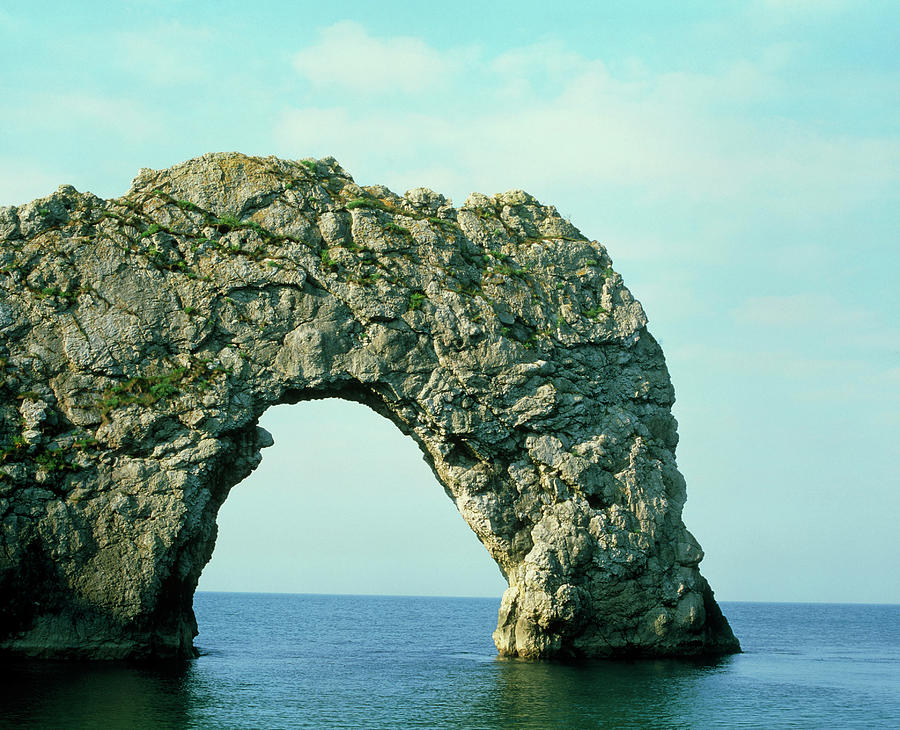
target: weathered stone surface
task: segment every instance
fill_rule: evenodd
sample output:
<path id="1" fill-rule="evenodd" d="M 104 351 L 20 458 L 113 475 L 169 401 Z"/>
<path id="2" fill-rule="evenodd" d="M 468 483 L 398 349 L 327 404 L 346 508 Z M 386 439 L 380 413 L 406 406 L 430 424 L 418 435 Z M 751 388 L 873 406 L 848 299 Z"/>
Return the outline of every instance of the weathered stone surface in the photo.
<path id="1" fill-rule="evenodd" d="M 647 331 L 644 313 L 612 267 L 607 251 L 525 192 L 471 196 L 458 210 L 439 194 L 419 188 L 399 197 L 383 187 L 360 187 L 330 158 L 313 163 L 215 153 L 163 171 L 142 170 L 125 197 L 107 201 L 65 185 L 50 196 L 0 214 L 0 649 L 32 655 L 104 657 L 189 655 L 196 630 L 191 603 L 198 578 L 214 547 L 217 511 L 233 485 L 251 472 L 271 438 L 256 423 L 272 404 L 333 396 L 364 402 L 416 440 L 441 484 L 509 581 L 494 638 L 501 654 L 525 657 L 670 655 L 737 652 L 739 646 L 697 567 L 704 554 L 681 520 L 686 485 L 675 464 L 676 424 L 670 412 L 674 396 L 661 350 Z"/>

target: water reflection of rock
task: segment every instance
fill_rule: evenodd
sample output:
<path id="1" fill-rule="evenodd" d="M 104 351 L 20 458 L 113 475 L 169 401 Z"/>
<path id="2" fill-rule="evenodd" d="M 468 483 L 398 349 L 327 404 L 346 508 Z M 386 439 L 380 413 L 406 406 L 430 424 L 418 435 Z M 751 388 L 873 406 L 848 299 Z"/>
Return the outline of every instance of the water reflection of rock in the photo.
<path id="1" fill-rule="evenodd" d="M 191 677 L 194 669 L 189 662 L 157 665 L 128 665 L 116 663 L 50 662 L 23 660 L 0 664 L 0 724 L 4 727 L 65 728 L 96 728 L 100 730 L 112 730 L 116 728 L 178 728 L 191 726 Z"/>
<path id="2" fill-rule="evenodd" d="M 714 708 L 699 707 L 700 698 L 712 695 L 701 690 L 732 661 L 727 658 L 713 661 L 692 661 L 668 659 L 615 662 L 596 660 L 573 664 L 524 662 L 519 660 L 497 660 L 485 676 L 485 687 L 481 692 L 476 688 L 466 719 L 474 727 L 505 728 L 668 727 L 697 727 L 692 718 L 715 717 Z"/>

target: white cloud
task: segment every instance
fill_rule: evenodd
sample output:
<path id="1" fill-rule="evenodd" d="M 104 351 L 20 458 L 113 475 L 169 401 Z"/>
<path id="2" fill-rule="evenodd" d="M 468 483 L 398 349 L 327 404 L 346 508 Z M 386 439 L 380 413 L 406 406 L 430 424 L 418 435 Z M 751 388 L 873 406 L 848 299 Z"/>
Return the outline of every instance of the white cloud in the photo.
<path id="1" fill-rule="evenodd" d="M 371 164 L 382 170 L 428 168 L 452 159 L 452 167 L 475 185 L 493 184 L 500 188 L 539 184 L 547 189 L 574 184 L 632 188 L 646 195 L 694 204 L 754 201 L 771 215 L 812 216 L 850 208 L 900 182 L 900 141 L 890 137 L 862 139 L 826 134 L 812 127 L 747 113 L 747 109 L 787 93 L 774 61 L 740 62 L 720 74 L 652 74 L 640 70 L 613 75 L 602 62 L 580 56 L 553 42 L 516 49 L 466 67 L 466 79 L 452 76 L 461 66 L 456 50 L 439 51 L 414 38 L 374 39 L 357 23 L 346 22 L 327 28 L 319 42 L 296 56 L 296 66 L 313 82 L 361 92 L 401 88 L 414 95 L 412 105 L 386 105 L 369 97 L 355 97 L 353 103 L 289 110 L 277 123 L 276 137 L 284 146 L 327 150 L 350 167 Z M 430 85 L 435 77 L 461 81 L 446 95 L 432 95 Z"/>
<path id="2" fill-rule="evenodd" d="M 171 86 L 195 83 L 200 80 L 209 78 L 213 70 L 207 59 L 210 44 L 214 37 L 207 29 L 187 27 L 176 21 L 136 31 L 117 33 L 114 39 L 121 65 L 136 75 L 156 85 Z"/>
<path id="3" fill-rule="evenodd" d="M 99 130 L 127 140 L 140 140 L 160 132 L 163 126 L 157 113 L 143 104 L 129 99 L 82 92 L 72 92 L 61 94 L 37 94 L 19 108 L 7 111 L 8 119 L 31 129 L 43 129 L 55 131 L 65 130 L 67 134 L 83 133 L 77 128 L 86 126 L 93 130 Z"/>
<path id="4" fill-rule="evenodd" d="M 460 59 L 433 49 L 418 38 L 399 36 L 383 39 L 371 36 L 362 25 L 353 21 L 341 21 L 321 31 L 319 41 L 296 54 L 293 59 L 294 67 L 299 73 L 316 86 L 335 86 L 362 94 L 373 94 L 392 92 L 416 93 L 442 86 L 460 68 Z"/>
<path id="5" fill-rule="evenodd" d="M 748 328 L 747 338 L 756 341 L 776 340 L 788 334 L 798 348 L 805 350 L 815 349 L 829 352 L 835 357 L 856 357 L 897 362 L 900 357 L 900 328 L 890 319 L 890 314 L 860 306 L 858 293 L 849 287 L 843 294 L 843 298 L 831 293 L 810 293 L 753 297 L 746 300 L 732 312 L 734 320 L 739 326 Z M 764 334 L 752 333 L 749 328 L 765 328 Z"/>
<path id="6" fill-rule="evenodd" d="M 779 328 L 823 327 L 839 331 L 845 328 L 857 329 L 875 321 L 873 314 L 864 309 L 859 308 L 830 294 L 802 294 L 780 295 L 753 297 L 744 301 L 734 312 L 735 319 L 740 323 Z"/>
<path id="7" fill-rule="evenodd" d="M 850 396 L 876 399 L 876 394 L 871 385 L 874 379 L 881 376 L 882 369 L 862 357 L 817 357 L 794 348 L 767 349 L 762 342 L 752 349 L 737 348 L 714 344 L 669 345 L 665 354 L 673 369 L 690 370 L 716 376 L 726 375 L 729 379 L 743 381 L 746 385 L 753 384 L 757 387 L 766 379 L 785 379 L 793 382 L 792 393 L 794 397 L 808 398 L 828 395 L 832 398 L 850 399 Z"/>
<path id="8" fill-rule="evenodd" d="M 759 0 L 758 5 L 762 11 L 773 11 L 790 15 L 803 14 L 830 14 L 842 11 L 852 6 L 849 0 Z"/>
<path id="9" fill-rule="evenodd" d="M 436 120 L 407 113 L 400 119 L 395 114 L 373 113 L 364 116 L 353 114 L 345 107 L 313 108 L 291 110 L 282 115 L 274 134 L 285 146 L 293 146 L 298 152 L 319 156 L 331 154 L 346 165 L 348 158 L 358 159 L 385 153 L 392 149 L 403 150 L 403 156 L 408 157 L 430 142 L 435 143 L 434 134 L 429 132 L 429 127 L 435 127 Z M 418 131 L 414 136 L 408 133 L 412 126 Z"/>
<path id="10" fill-rule="evenodd" d="M 21 25 L 20 21 L 7 11 L 0 8 L 0 30 L 7 31 L 13 31 L 18 29 Z"/>
<path id="11" fill-rule="evenodd" d="M 606 73 L 604 65 L 601 61 L 588 59 L 577 53 L 570 51 L 558 41 L 544 41 L 527 46 L 512 49 L 501 54 L 488 63 L 488 67 L 497 79 L 507 95 L 514 96 L 525 92 L 534 93 L 534 84 L 554 84 L 560 87 L 564 85 L 574 76 L 581 75 L 589 71 L 602 75 Z"/>

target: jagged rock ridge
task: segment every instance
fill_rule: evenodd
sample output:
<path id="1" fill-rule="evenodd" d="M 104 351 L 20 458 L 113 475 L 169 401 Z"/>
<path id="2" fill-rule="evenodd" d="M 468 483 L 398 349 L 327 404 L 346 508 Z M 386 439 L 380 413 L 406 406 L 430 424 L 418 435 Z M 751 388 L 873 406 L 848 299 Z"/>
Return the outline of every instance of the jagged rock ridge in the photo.
<path id="1" fill-rule="evenodd" d="M 673 393 L 661 349 L 647 331 L 642 307 L 625 288 L 605 249 L 525 192 L 470 196 L 458 210 L 434 191 L 415 189 L 400 197 L 382 186 L 358 187 L 333 159 L 294 161 L 213 153 L 163 171 L 142 170 L 125 196 L 106 201 L 68 186 L 45 198 L 0 213 L 0 649 L 29 655 L 107 658 L 190 655 L 196 628 L 191 602 L 198 578 L 214 547 L 217 511 L 232 487 L 253 470 L 271 439 L 256 423 L 270 405 L 331 396 L 361 401 L 385 416 L 416 441 L 442 486 L 508 579 L 494 638 L 500 654 L 527 657 L 671 655 L 738 652 L 739 646 L 697 567 L 704 554 L 681 520 L 686 485 L 676 467 Z"/>

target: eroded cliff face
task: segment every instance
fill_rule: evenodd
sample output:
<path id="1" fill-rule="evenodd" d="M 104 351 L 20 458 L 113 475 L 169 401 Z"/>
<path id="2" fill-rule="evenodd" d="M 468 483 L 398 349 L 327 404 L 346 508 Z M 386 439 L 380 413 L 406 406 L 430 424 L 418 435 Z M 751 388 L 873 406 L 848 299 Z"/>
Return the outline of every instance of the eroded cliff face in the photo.
<path id="1" fill-rule="evenodd" d="M 508 579 L 494 638 L 500 654 L 525 657 L 672 655 L 738 652 L 739 646 L 697 567 L 704 553 L 680 520 L 686 485 L 676 466 L 673 394 L 662 352 L 645 328 L 645 314 L 612 268 L 607 251 L 525 192 L 472 196 L 458 209 L 434 192 L 418 188 L 399 197 L 382 186 L 360 187 L 331 159 L 299 162 L 213 153 L 163 171 L 142 170 L 125 196 L 107 201 L 65 185 L 48 197 L 0 214 L 0 649 L 32 655 L 106 658 L 191 655 L 196 626 L 191 605 L 198 578 L 214 547 L 217 511 L 231 488 L 253 470 L 271 439 L 256 423 L 270 405 L 331 396 L 361 401 L 385 416 L 418 443 L 443 488 Z"/>

